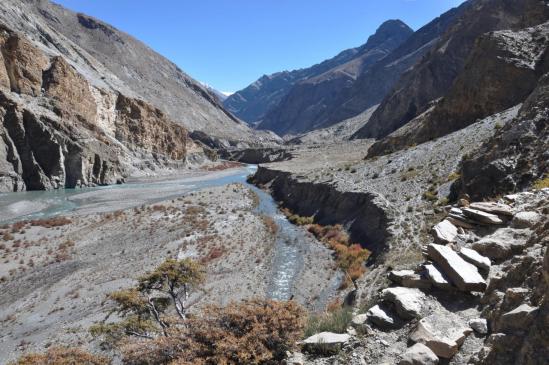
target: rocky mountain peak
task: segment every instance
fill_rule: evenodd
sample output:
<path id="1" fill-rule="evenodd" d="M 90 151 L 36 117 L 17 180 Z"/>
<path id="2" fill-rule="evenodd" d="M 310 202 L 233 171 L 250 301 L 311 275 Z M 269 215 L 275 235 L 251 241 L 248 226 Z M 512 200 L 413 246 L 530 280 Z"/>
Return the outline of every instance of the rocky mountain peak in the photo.
<path id="1" fill-rule="evenodd" d="M 398 19 L 392 19 L 386 21 L 379 26 L 374 34 L 369 37 L 366 43 L 363 47 L 367 48 L 376 47 L 380 45 L 389 39 L 395 37 L 405 37 L 409 36 L 413 34 L 413 30 L 406 24 L 402 21 Z"/>

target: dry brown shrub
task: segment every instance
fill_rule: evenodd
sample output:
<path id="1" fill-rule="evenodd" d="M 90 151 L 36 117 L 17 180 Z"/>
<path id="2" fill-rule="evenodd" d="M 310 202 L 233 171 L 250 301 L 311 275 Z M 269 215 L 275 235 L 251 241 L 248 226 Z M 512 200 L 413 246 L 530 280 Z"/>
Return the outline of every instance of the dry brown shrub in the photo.
<path id="1" fill-rule="evenodd" d="M 205 309 L 202 315 L 189 319 L 182 325 L 170 327 L 170 336 L 148 340 L 142 340 L 127 342 L 121 348 L 125 364 L 131 365 L 146 364 L 198 365 L 215 364 L 223 365 L 235 364 L 280 364 L 286 353 L 301 336 L 304 326 L 304 311 L 296 302 L 280 302 L 269 300 L 251 300 L 232 304 L 225 307 L 212 306 Z"/>
<path id="2" fill-rule="evenodd" d="M 13 365 L 106 365 L 111 364 L 111 361 L 105 357 L 94 355 L 81 349 L 75 348 L 69 348 L 56 347 L 48 349 L 44 354 L 33 353 L 25 355 L 18 359 Z"/>
<path id="3" fill-rule="evenodd" d="M 267 228 L 269 232 L 271 235 L 275 235 L 276 234 L 278 230 L 278 226 L 272 217 L 265 215 L 261 215 L 261 219 L 263 223 Z"/>

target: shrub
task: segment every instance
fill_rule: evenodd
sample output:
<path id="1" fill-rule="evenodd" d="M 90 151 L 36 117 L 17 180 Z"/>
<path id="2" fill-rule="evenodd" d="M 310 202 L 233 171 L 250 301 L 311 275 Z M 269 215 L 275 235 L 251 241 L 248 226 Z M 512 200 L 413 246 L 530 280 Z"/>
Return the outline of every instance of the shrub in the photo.
<path id="1" fill-rule="evenodd" d="M 13 363 L 13 365 L 105 365 L 112 364 L 110 360 L 104 357 L 95 355 L 80 349 L 74 348 L 67 348 L 56 347 L 48 349 L 44 354 L 31 353 L 23 356 Z"/>
<path id="2" fill-rule="evenodd" d="M 269 300 L 250 300 L 239 303 L 232 303 L 225 307 L 213 306 L 207 307 L 200 315 L 170 327 L 168 336 L 147 340 L 142 340 L 125 343 L 121 348 L 125 364 L 163 364 L 167 363 L 183 365 L 200 364 L 257 364 L 280 363 L 285 354 L 301 336 L 304 325 L 304 310 L 294 302 L 280 302 Z"/>
<path id="3" fill-rule="evenodd" d="M 359 278 L 365 271 L 364 263 L 372 253 L 358 244 L 350 242 L 350 237 L 341 225 L 327 226 L 321 226 L 317 224 L 308 225 L 308 231 L 312 233 L 315 237 L 324 243 L 335 252 L 337 266 L 346 273 L 346 280 L 342 283 L 342 288 L 346 287 L 353 281 Z"/>
<path id="4" fill-rule="evenodd" d="M 260 217 L 263 223 L 264 224 L 271 235 L 275 235 L 276 234 L 278 230 L 278 226 L 274 220 L 274 219 L 269 216 L 265 215 L 261 215 L 261 217 Z"/>

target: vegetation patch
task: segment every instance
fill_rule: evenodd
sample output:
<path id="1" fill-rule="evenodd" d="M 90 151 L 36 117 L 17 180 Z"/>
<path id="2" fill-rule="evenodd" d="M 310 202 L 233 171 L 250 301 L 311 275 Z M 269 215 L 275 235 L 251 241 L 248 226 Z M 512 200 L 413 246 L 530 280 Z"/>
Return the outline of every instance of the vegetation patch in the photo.
<path id="1" fill-rule="evenodd" d="M 113 323 L 98 323 L 89 330 L 93 336 L 102 338 L 105 343 L 121 352 L 123 364 L 147 364 L 151 365 L 170 364 L 266 364 L 280 363 L 296 341 L 301 338 L 305 324 L 305 312 L 297 303 L 258 299 L 229 304 L 225 307 L 211 306 L 192 316 L 188 312 L 189 304 L 187 300 L 193 288 L 197 288 L 204 278 L 204 270 L 200 264 L 189 259 L 179 261 L 168 259 L 152 272 L 139 279 L 139 284 L 135 287 L 118 291 L 110 294 L 108 299 L 115 303 L 115 310 L 123 320 Z"/>
<path id="2" fill-rule="evenodd" d="M 541 179 L 539 179 L 533 183 L 534 190 L 535 189 L 540 190 L 545 188 L 549 188 L 549 174 L 547 174 Z"/>

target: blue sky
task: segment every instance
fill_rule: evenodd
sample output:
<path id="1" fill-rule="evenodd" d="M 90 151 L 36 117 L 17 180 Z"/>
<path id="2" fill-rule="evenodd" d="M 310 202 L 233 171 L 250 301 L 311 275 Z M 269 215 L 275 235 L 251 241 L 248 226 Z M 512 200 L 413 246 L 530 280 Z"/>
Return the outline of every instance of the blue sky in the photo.
<path id="1" fill-rule="evenodd" d="M 138 38 L 175 63 L 194 78 L 210 85 L 221 91 L 236 91 L 246 86 L 264 74 L 310 66 L 335 55 L 342 50 L 363 44 L 381 23 L 388 19 L 401 19 L 415 30 L 447 10 L 460 4 L 464 0 L 157 0 L 153 1 L 135 0 L 53 0 L 65 7 L 97 17 Z"/>

